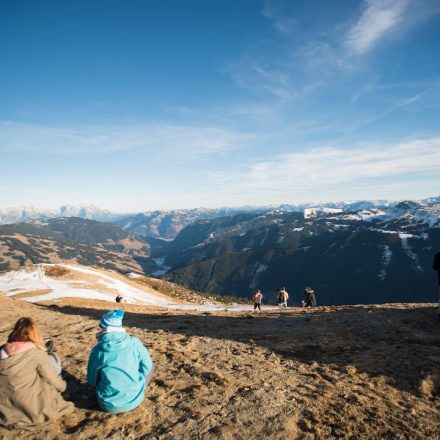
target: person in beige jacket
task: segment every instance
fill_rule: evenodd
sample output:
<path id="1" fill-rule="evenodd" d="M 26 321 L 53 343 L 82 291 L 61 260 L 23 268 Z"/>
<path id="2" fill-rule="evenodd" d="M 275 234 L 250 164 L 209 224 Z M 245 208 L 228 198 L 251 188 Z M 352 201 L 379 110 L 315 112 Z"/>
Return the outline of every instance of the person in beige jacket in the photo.
<path id="1" fill-rule="evenodd" d="M 60 393 L 66 389 L 66 382 L 58 375 L 56 370 L 61 371 L 59 366 L 55 365 L 54 358 L 49 356 L 39 334 L 38 328 L 32 319 L 24 317 L 19 319 L 16 323 L 14 329 L 8 338 L 8 342 L 0 348 L 0 425 L 10 429 L 31 429 L 60 417 L 65 414 L 73 412 L 74 408 L 73 403 L 65 401 Z"/>

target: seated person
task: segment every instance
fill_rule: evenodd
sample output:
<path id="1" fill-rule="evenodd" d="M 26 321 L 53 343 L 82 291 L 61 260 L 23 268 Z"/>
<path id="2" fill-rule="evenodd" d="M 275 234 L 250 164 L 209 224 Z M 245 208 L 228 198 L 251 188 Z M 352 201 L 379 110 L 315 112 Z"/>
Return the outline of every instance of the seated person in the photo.
<path id="1" fill-rule="evenodd" d="M 121 310 L 114 310 L 104 314 L 100 319 L 101 331 L 97 334 L 98 342 L 93 348 L 89 358 L 87 377 L 89 384 L 96 389 L 96 394 L 99 405 L 105 411 L 112 413 L 120 413 L 129 411 L 137 407 L 143 401 L 145 389 L 151 379 L 153 368 L 153 363 L 148 351 L 140 340 L 127 334 L 122 325 L 122 320 L 125 312 Z"/>
<path id="2" fill-rule="evenodd" d="M 74 411 L 73 404 L 64 400 L 60 393 L 65 390 L 66 384 L 59 375 L 61 371 L 61 364 L 58 356 L 54 353 L 48 355 L 47 350 L 42 341 L 37 326 L 31 318 L 23 317 L 17 321 L 12 332 L 9 336 L 7 343 L 0 347 L 0 425 L 10 429 L 31 429 Z M 53 343 L 46 345 L 53 349 Z"/>

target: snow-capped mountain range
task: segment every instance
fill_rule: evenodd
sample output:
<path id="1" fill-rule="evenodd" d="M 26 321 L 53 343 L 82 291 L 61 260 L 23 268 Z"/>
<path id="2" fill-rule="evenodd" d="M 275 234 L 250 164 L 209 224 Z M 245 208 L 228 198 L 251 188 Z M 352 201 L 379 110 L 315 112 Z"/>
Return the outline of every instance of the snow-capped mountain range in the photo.
<path id="1" fill-rule="evenodd" d="M 363 209 L 352 211 L 347 211 L 342 209 L 319 207 L 304 209 L 304 218 L 314 219 L 325 216 L 329 220 L 340 220 L 361 221 L 374 222 L 382 226 L 395 227 L 394 222 L 398 221 L 403 227 L 416 226 L 422 224 L 427 225 L 431 227 L 439 223 L 440 213 L 440 202 L 428 204 L 422 204 L 412 201 L 405 201 L 393 206 L 377 208 Z"/>
<path id="2" fill-rule="evenodd" d="M 0 271 L 21 265 L 56 262 L 68 259 L 84 264 L 96 265 L 123 271 L 136 270 L 180 284 L 195 290 L 227 295 L 248 297 L 252 289 L 259 288 L 269 292 L 280 285 L 286 286 L 297 297 L 306 284 L 315 287 L 319 293 L 321 303 L 330 304 L 405 301 L 430 301 L 434 292 L 432 262 L 433 254 L 440 249 L 440 197 L 420 201 L 404 201 L 399 203 L 362 201 L 323 205 L 284 205 L 275 209 L 268 207 L 247 207 L 240 209 L 201 209 L 166 211 L 157 211 L 129 216 L 109 223 L 77 218 L 83 216 L 102 218 L 113 214 L 88 205 L 79 207 L 65 206 L 55 211 L 21 210 L 15 213 L 21 221 L 28 216 L 46 215 L 65 216 L 57 219 L 31 220 L 25 223 L 0 226 Z"/>
<path id="3" fill-rule="evenodd" d="M 99 208 L 91 204 L 84 204 L 74 205 L 66 204 L 56 209 L 42 208 L 31 206 L 23 206 L 0 209 L 0 224 L 10 224 L 26 222 L 30 220 L 44 220 L 62 217 L 78 217 L 86 219 L 102 221 L 114 221 L 126 215 L 122 214 L 117 214 L 110 211 Z"/>
<path id="4" fill-rule="evenodd" d="M 172 242 L 154 250 L 150 259 L 157 267 L 152 266 L 150 273 L 197 290 L 248 296 L 253 289 L 260 288 L 264 291 L 273 291 L 282 284 L 297 294 L 308 285 L 313 285 L 320 293 L 320 300 L 326 304 L 407 301 L 427 301 L 435 299 L 435 279 L 432 268 L 433 255 L 440 250 L 440 202 L 427 204 L 411 201 L 386 206 L 349 210 L 332 207 L 307 207 L 302 211 L 273 210 L 263 213 L 244 213 L 234 216 L 199 221 L 183 229 Z"/>
<path id="5" fill-rule="evenodd" d="M 366 200 L 320 203 L 292 204 L 285 204 L 278 206 L 246 206 L 234 208 L 222 208 L 212 209 L 202 208 L 171 210 L 158 210 L 128 214 L 111 212 L 91 204 L 64 205 L 56 209 L 49 209 L 26 206 L 0 209 L 0 225 L 26 222 L 30 220 L 45 220 L 62 217 L 76 217 L 114 223 L 126 231 L 146 237 L 159 238 L 170 240 L 174 239 L 183 228 L 197 221 L 211 219 L 245 213 L 265 213 L 277 211 L 294 212 L 303 212 L 305 218 L 315 218 L 324 214 L 333 214 L 353 220 L 381 219 L 387 221 L 404 216 L 408 222 L 412 221 L 416 223 L 421 221 L 435 224 L 438 213 L 433 205 L 440 200 L 439 196 L 415 201 Z"/>

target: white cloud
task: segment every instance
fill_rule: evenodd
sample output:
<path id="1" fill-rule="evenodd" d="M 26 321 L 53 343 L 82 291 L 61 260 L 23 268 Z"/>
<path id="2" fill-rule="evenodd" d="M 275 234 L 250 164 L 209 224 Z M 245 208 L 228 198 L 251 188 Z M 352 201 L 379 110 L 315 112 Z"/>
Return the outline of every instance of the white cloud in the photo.
<path id="1" fill-rule="evenodd" d="M 251 135 L 224 128 L 188 126 L 149 122 L 141 122 L 116 126 L 68 128 L 0 121 L 0 151 L 9 152 L 32 151 L 55 154 L 96 154 L 132 150 L 141 150 L 148 153 L 190 159 L 202 156 L 219 154 L 240 148 L 243 143 L 253 139 Z"/>
<path id="2" fill-rule="evenodd" d="M 364 187 L 376 182 L 381 179 L 385 179 L 394 185 L 400 178 L 402 194 L 412 184 L 406 178 L 409 174 L 432 175 L 438 172 L 440 168 L 440 137 L 430 139 L 413 140 L 395 144 L 358 147 L 353 149 L 331 148 L 318 148 L 300 153 L 294 153 L 280 156 L 273 160 L 257 162 L 239 176 L 225 178 L 224 183 L 238 193 L 247 194 L 252 197 L 256 194 L 265 194 L 276 199 L 287 200 L 290 194 L 306 194 L 310 192 L 318 192 L 323 193 L 327 191 L 350 192 L 352 186 Z"/>
<path id="3" fill-rule="evenodd" d="M 408 0 L 365 0 L 365 8 L 360 18 L 354 26 L 350 30 L 347 37 L 346 44 L 353 53 L 360 54 L 367 52 L 371 48 L 382 38 L 394 28 L 401 21 L 410 1 Z"/>
<path id="4" fill-rule="evenodd" d="M 288 14 L 284 11 L 281 2 L 275 2 L 272 0 L 266 0 L 266 1 L 261 12 L 264 17 L 270 21 L 275 30 L 282 34 L 290 34 L 296 26 L 297 26 L 298 22 L 297 18 L 292 15 Z"/>

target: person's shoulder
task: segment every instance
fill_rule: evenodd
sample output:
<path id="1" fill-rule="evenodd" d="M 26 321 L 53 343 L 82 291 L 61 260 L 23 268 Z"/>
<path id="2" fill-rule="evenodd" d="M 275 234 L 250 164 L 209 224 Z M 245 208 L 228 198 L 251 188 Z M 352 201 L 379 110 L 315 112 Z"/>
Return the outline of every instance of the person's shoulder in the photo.
<path id="1" fill-rule="evenodd" d="M 137 337 L 130 335 L 127 334 L 130 338 L 132 342 L 133 343 L 137 345 L 143 345 L 143 344 Z"/>
<path id="2" fill-rule="evenodd" d="M 138 348 L 146 348 L 144 344 L 141 340 L 134 336 L 130 336 L 131 340 L 131 341 L 133 345 L 134 346 Z"/>
<path id="3" fill-rule="evenodd" d="M 33 360 L 31 359 L 38 360 L 46 360 L 47 356 L 47 352 L 37 347 L 34 347 L 22 353 L 23 354 L 23 358 L 25 358 L 28 360 Z"/>

